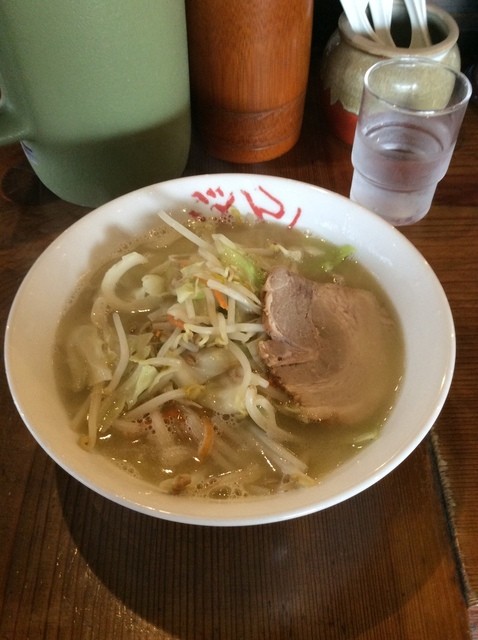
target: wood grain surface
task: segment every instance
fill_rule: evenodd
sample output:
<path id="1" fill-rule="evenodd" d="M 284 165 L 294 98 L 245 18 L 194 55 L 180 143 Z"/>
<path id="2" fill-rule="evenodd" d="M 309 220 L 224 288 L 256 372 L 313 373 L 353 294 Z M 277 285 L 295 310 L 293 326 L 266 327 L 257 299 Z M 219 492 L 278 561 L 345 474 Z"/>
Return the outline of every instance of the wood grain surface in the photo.
<path id="1" fill-rule="evenodd" d="M 194 120 L 203 146 L 215 157 L 235 162 L 258 162 L 275 158 L 286 152 L 296 143 L 299 136 L 304 108 L 312 40 L 314 0 L 237 0 L 227 3 L 222 0 L 186 0 L 191 92 Z"/>
<path id="2" fill-rule="evenodd" d="M 320 513 L 284 523 L 244 528 L 210 528 L 175 524 L 131 512 L 96 495 L 59 469 L 34 442 L 13 405 L 4 375 L 0 381 L 0 621 L 0 640 L 55 639 L 65 640 L 150 638 L 163 640 L 337 640 L 463 640 L 478 636 L 476 616 L 478 584 L 478 460 L 476 371 L 478 367 L 478 108 L 469 108 L 450 171 L 440 185 L 431 212 L 422 222 L 403 231 L 435 269 L 448 295 L 456 323 L 458 352 L 455 376 L 448 401 L 429 437 L 394 472 L 357 497 Z M 3 329 L 13 297 L 24 275 L 44 248 L 87 210 L 60 201 L 39 186 L 15 147 L 0 149 L 0 169 L 5 197 L 0 200 L 0 321 Z M 317 77 L 312 73 L 302 136 L 294 149 L 277 160 L 257 165 L 233 165 L 210 158 L 194 141 L 186 174 L 238 171 L 272 174 L 295 178 L 347 195 L 351 180 L 350 148 L 325 132 L 316 95 Z"/>

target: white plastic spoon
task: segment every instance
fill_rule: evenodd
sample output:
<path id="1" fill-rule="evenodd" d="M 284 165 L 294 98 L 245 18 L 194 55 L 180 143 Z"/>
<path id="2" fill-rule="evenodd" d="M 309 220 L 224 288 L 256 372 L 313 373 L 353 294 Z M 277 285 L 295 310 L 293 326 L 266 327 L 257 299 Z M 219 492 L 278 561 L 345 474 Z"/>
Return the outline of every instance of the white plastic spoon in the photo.
<path id="1" fill-rule="evenodd" d="M 377 34 L 376 34 L 371 25 L 366 14 L 366 10 L 369 0 L 341 0 L 342 7 L 353 31 L 355 34 L 364 36 L 370 38 L 376 42 L 380 41 Z"/>
<path id="2" fill-rule="evenodd" d="M 411 35 L 410 48 L 417 48 L 430 46 L 432 44 L 427 24 L 427 19 L 426 0 L 404 0 L 409 16 L 411 24 Z"/>
<path id="3" fill-rule="evenodd" d="M 373 29 L 381 41 L 387 46 L 394 47 L 395 43 L 390 33 L 390 29 L 392 18 L 393 4 L 394 0 L 369 0 L 369 6 L 373 22 Z"/>

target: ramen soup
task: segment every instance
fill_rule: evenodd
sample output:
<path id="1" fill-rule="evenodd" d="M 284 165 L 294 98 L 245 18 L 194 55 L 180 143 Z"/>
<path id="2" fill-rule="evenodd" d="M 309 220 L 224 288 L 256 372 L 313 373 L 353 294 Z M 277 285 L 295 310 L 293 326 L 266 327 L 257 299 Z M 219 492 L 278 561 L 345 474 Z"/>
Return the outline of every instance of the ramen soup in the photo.
<path id="1" fill-rule="evenodd" d="M 232 213 L 227 220 L 192 220 L 182 223 L 163 212 L 158 212 L 158 227 L 111 259 L 99 272 L 86 278 L 60 322 L 55 356 L 57 377 L 80 446 L 117 464 L 126 472 L 154 484 L 160 491 L 219 499 L 239 499 L 285 491 L 317 483 L 321 477 L 377 438 L 392 406 L 403 369 L 403 340 L 395 312 L 374 278 L 354 259 L 352 247 L 337 247 L 317 237 L 284 226 L 247 220 Z"/>

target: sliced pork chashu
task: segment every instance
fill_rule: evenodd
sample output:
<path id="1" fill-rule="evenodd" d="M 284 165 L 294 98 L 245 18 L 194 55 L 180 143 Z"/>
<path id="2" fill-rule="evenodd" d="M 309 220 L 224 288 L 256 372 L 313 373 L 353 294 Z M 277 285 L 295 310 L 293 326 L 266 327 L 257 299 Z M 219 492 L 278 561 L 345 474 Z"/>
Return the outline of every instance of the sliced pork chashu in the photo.
<path id="1" fill-rule="evenodd" d="M 371 292 L 330 283 L 320 284 L 305 278 L 280 266 L 271 272 L 264 286 L 264 323 L 269 339 L 260 343 L 259 352 L 272 375 L 300 406 L 302 421 L 334 420 L 346 423 L 355 423 L 371 416 L 380 406 L 389 391 L 390 381 L 390 343 L 394 323 Z"/>

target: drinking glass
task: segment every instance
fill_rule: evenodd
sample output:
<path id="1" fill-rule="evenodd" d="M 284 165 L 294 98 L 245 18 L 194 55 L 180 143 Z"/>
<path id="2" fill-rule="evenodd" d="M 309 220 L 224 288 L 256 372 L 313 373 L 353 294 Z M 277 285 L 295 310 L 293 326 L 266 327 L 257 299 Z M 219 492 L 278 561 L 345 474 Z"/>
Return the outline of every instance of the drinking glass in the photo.
<path id="1" fill-rule="evenodd" d="M 437 184 L 446 174 L 471 93 L 471 84 L 464 74 L 441 63 L 427 58 L 403 57 L 378 62 L 367 71 L 364 78 L 364 87 L 352 152 L 353 176 L 350 195 L 352 200 L 377 213 L 395 226 L 411 224 L 423 218 L 430 209 Z"/>

